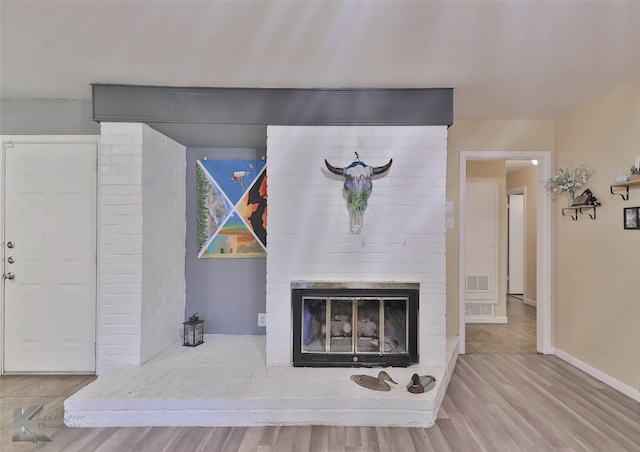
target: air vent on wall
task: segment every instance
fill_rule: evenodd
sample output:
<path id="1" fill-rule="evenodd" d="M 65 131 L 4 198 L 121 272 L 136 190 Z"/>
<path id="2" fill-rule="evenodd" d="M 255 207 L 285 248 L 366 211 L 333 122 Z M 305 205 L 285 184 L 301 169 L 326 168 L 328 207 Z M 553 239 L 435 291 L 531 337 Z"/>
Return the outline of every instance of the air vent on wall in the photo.
<path id="1" fill-rule="evenodd" d="M 465 290 L 468 292 L 489 292 L 489 276 L 466 276 L 466 286 Z"/>
<path id="2" fill-rule="evenodd" d="M 494 317 L 494 304 L 473 303 L 475 304 L 467 304 L 465 307 L 465 316 L 486 317 Z"/>

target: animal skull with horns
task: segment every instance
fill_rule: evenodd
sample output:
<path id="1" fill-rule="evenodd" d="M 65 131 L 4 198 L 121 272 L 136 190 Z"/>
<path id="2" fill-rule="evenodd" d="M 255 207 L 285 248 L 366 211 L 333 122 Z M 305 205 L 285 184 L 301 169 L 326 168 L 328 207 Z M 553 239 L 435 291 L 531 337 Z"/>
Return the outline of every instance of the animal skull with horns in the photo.
<path id="1" fill-rule="evenodd" d="M 363 223 L 363 215 L 367 207 L 367 202 L 372 190 L 372 176 L 383 174 L 389 170 L 392 164 L 392 158 L 385 166 L 375 167 L 370 167 L 359 160 L 358 152 L 356 152 L 356 160 L 346 167 L 342 168 L 333 167 L 325 158 L 325 164 L 328 170 L 334 174 L 344 177 L 343 195 L 347 201 L 347 206 L 350 216 L 350 227 L 351 233 L 357 234 L 361 230 Z"/>

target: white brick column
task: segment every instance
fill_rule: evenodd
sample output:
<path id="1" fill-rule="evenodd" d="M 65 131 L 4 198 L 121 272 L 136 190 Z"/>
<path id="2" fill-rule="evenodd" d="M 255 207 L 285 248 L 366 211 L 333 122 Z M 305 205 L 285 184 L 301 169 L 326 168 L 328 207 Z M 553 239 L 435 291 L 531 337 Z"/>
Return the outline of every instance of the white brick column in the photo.
<path id="1" fill-rule="evenodd" d="M 291 306 L 290 283 L 294 280 L 335 281 L 392 281 L 420 283 L 419 354 L 421 364 L 445 365 L 446 359 L 446 257 L 445 246 L 447 131 L 445 126 L 393 127 L 351 126 L 305 127 L 269 126 L 267 146 L 268 172 L 269 231 L 267 263 L 267 364 L 291 365 Z M 346 166 L 356 158 L 354 152 L 358 152 L 361 160 L 371 166 L 384 165 L 393 157 L 393 165 L 387 174 L 373 180 L 373 189 L 364 218 L 364 225 L 360 234 L 350 234 L 346 201 L 342 195 L 342 183 L 325 170 L 324 158 L 335 166 Z"/>
<path id="2" fill-rule="evenodd" d="M 102 123 L 99 153 L 98 253 L 97 373 L 101 374 L 114 366 L 140 364 L 177 339 L 177 323 L 183 320 L 184 304 L 185 164 L 184 147 L 142 124 Z M 166 288 L 171 299 L 170 306 L 157 294 Z M 160 200 L 169 194 L 170 210 Z M 170 269 L 163 268 L 164 257 L 170 262 Z M 154 180 L 163 181 L 159 188 Z"/>
<path id="3" fill-rule="evenodd" d="M 185 265 L 186 216 L 186 160 L 185 147 L 177 143 L 147 126 L 143 126 L 142 173 L 143 200 L 142 209 L 143 216 L 142 323 L 141 362 L 144 362 L 180 339 L 179 330 L 184 320 L 186 296 Z"/>

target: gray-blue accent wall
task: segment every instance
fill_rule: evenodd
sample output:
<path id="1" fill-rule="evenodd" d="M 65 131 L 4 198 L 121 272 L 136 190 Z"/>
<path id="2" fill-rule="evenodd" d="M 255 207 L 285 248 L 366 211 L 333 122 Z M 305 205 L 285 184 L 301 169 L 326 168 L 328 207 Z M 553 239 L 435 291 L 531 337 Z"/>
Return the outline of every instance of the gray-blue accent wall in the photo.
<path id="1" fill-rule="evenodd" d="M 186 274 L 186 311 L 187 317 L 197 311 L 205 321 L 205 334 L 223 334 L 256 335 L 266 334 L 266 328 L 257 326 L 258 313 L 266 312 L 266 258 L 236 258 L 232 259 L 216 258 L 198 259 L 197 255 L 196 174 L 196 161 L 206 158 L 210 160 L 235 159 L 259 159 L 266 156 L 266 149 L 212 148 L 187 148 L 186 184 L 187 198 L 186 208 L 187 222 L 185 274 Z"/>

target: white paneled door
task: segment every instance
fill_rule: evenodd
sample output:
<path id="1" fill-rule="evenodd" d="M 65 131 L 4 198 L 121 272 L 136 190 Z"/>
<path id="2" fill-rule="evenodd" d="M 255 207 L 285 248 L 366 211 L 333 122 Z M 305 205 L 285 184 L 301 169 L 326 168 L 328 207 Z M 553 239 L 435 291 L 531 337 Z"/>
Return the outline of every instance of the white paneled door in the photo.
<path id="1" fill-rule="evenodd" d="M 5 169 L 4 266 L 4 372 L 20 373 L 25 372 L 95 372 L 96 265 L 96 173 L 97 145 L 81 143 L 5 143 L 6 164 Z"/>

